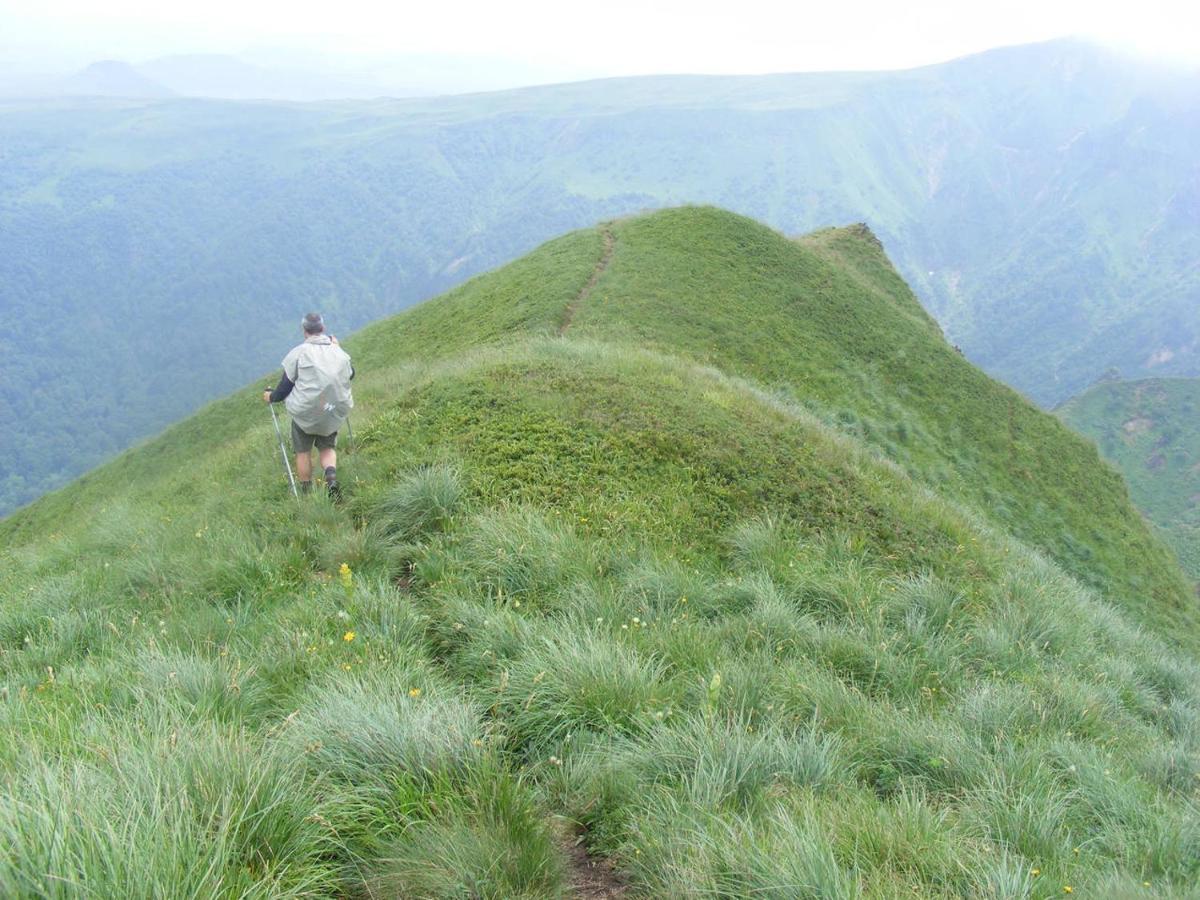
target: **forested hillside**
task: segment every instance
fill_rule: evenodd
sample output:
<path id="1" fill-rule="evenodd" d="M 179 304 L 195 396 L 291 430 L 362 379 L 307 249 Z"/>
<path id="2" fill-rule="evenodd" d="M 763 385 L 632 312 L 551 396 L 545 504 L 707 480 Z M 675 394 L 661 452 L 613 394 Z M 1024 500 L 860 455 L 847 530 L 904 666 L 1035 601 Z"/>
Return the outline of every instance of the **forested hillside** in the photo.
<path id="1" fill-rule="evenodd" d="M 1059 409 L 1059 415 L 1072 427 L 1095 440 L 1103 456 L 1113 463 L 1127 481 L 1132 499 L 1151 521 L 1161 528 L 1192 577 L 1200 581 L 1200 379 L 1146 379 L 1130 382 L 1102 382 Z"/>
<path id="2" fill-rule="evenodd" d="M 601 218 L 669 204 L 710 201 L 755 216 L 790 234 L 848 221 L 868 221 L 929 309 L 967 356 L 1044 404 L 1062 401 L 1114 365 L 1126 374 L 1197 372 L 1197 211 L 1195 82 L 1128 63 L 1077 43 L 1055 43 L 993 52 L 940 66 L 900 73 L 623 79 L 445 99 L 302 104 L 181 100 L 8 102 L 0 106 L 0 302 L 6 316 L 0 417 L 17 423 L 0 464 L 0 512 L 30 499 L 247 378 L 270 369 L 289 346 L 299 314 L 319 306 L 339 331 L 357 327 L 510 258 L 563 230 Z"/>

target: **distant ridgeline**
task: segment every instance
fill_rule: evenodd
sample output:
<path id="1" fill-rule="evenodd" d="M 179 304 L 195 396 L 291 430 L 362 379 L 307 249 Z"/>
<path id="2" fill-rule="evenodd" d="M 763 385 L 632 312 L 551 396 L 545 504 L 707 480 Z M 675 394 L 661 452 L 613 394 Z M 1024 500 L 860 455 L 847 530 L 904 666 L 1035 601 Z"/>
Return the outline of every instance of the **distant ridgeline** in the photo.
<path id="1" fill-rule="evenodd" d="M 1147 379 L 1129 382 L 1109 381 L 1097 384 L 1058 410 L 1060 416 L 1071 426 L 1096 441 L 1102 455 L 1120 471 L 1128 483 L 1132 499 L 1174 547 L 1190 576 L 1200 581 L 1200 379 Z"/>
<path id="2" fill-rule="evenodd" d="M 556 238 L 518 261 L 344 340 L 357 365 L 354 451 L 340 455 L 346 505 L 289 495 L 260 393 L 250 385 L 0 523 L 0 895 L 70 897 L 81 884 L 97 896 L 354 896 L 547 898 L 594 890 L 660 897 L 919 897 L 1186 896 L 1200 880 L 1200 621 L 1189 583 L 1090 443 L 974 367 L 949 345 L 863 225 L 791 239 L 728 211 L 691 207 L 611 222 Z"/>
<path id="3" fill-rule="evenodd" d="M 1122 61 L 1080 43 L 1057 42 L 997 51 L 911 72 L 730 77 L 662 77 L 619 79 L 462 97 L 301 104 L 183 99 L 0 102 L 0 306 L 5 316 L 5 352 L 0 355 L 0 419 L 12 423 L 0 461 L 0 513 L 40 495 L 273 365 L 294 336 L 297 315 L 320 307 L 340 331 L 352 330 L 526 252 L 551 236 L 605 218 L 678 203 L 715 203 L 755 217 L 789 234 L 853 220 L 869 222 L 927 306 L 968 357 L 1045 406 L 1062 402 L 1114 365 L 1127 374 L 1200 374 L 1200 277 L 1193 263 L 1200 253 L 1194 149 L 1200 142 L 1195 80 Z M 130 74 L 103 66 L 91 74 L 136 93 Z"/>

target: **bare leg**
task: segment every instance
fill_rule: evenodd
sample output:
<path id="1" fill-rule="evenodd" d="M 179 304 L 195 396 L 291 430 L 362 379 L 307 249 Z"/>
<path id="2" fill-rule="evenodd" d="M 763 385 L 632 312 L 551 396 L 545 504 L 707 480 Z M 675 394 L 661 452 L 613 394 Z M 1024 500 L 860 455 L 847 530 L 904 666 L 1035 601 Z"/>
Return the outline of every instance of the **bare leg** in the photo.
<path id="1" fill-rule="evenodd" d="M 304 453 L 297 453 L 295 457 L 297 480 L 301 482 L 311 482 L 312 478 L 312 460 L 309 451 Z"/>
<path id="2" fill-rule="evenodd" d="M 319 449 L 319 460 L 322 470 L 332 467 L 336 467 L 337 461 L 336 450 L 332 448 Z"/>

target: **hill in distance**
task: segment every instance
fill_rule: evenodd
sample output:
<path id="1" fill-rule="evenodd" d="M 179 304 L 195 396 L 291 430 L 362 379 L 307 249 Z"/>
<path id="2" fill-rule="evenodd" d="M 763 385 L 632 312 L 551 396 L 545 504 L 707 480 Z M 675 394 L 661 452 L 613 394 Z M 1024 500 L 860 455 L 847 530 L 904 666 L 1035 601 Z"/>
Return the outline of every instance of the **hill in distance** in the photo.
<path id="1" fill-rule="evenodd" d="M 755 77 L 670 76 L 603 80 L 459 97 L 310 103 L 100 99 L 12 101 L 0 105 L 0 234 L 0 304 L 17 339 L 0 357 L 0 419 L 24 423 L 0 464 L 0 514 L 28 501 L 252 378 L 290 332 L 296 309 L 321 306 L 340 331 L 353 330 L 527 252 L 552 236 L 611 217 L 681 203 L 711 203 L 747 214 L 792 235 L 837 222 L 867 221 L 952 342 L 982 367 L 1049 408 L 1076 394 L 1114 365 L 1128 375 L 1200 375 L 1196 258 L 1200 255 L 1194 148 L 1200 141 L 1196 81 L 1070 41 L 1007 49 L 907 72 L 799 74 Z M 229 59 L 187 58 L 156 63 L 155 77 L 221 81 Z M 218 330 L 201 365 L 193 351 L 196 334 Z M 257 84 L 245 71 L 225 80 Z"/>
<path id="2" fill-rule="evenodd" d="M 388 95 L 382 85 L 365 83 L 328 72 L 257 65 L 227 54 L 186 54 L 161 57 L 138 64 L 136 69 L 147 77 L 166 85 L 179 96 L 195 98 L 216 98 L 240 100 L 324 101 L 356 97 L 371 98 Z"/>
<path id="3" fill-rule="evenodd" d="M 145 75 L 132 65 L 117 60 L 106 60 L 93 63 L 69 78 L 62 85 L 63 94 L 123 98 L 165 98 L 173 96 L 174 92 L 162 84 Z"/>
<path id="4" fill-rule="evenodd" d="M 1101 382 L 1058 410 L 1060 416 L 1072 427 L 1095 440 L 1102 455 L 1118 468 L 1128 483 L 1132 499 L 1151 521 L 1161 528 L 1191 576 L 1200 580 L 1200 380 L 1182 378 Z"/>
<path id="5" fill-rule="evenodd" d="M 174 54 L 137 62 L 101 60 L 65 77 L 12 64 L 0 67 L 0 97 L 47 100 L 65 96 L 111 97 L 124 99 L 175 96 L 181 98 L 302 103 L 406 97 L 439 97 L 448 95 L 508 90 L 528 85 L 556 84 L 595 76 L 593 71 L 565 63 L 543 65 L 504 57 L 437 53 L 419 54 L 355 54 L 348 58 L 299 51 L 267 50 L 244 57 L 221 53 Z"/>
<path id="6" fill-rule="evenodd" d="M 1149 532 L 1093 446 L 977 370 L 947 345 L 864 227 L 822 231 L 795 242 L 740 216 L 705 208 L 667 211 L 565 235 L 510 265 L 345 340 L 356 361 L 355 448 L 339 462 L 348 504 L 288 496 L 268 414 L 251 386 L 0 523 L 6 578 L 0 588 L 0 893 L 69 897 L 80 884 L 103 895 L 577 897 L 587 870 L 575 842 L 608 874 L 608 893 L 732 897 L 1187 896 L 1200 876 L 1200 686 L 1195 605 L 1173 559 Z"/>

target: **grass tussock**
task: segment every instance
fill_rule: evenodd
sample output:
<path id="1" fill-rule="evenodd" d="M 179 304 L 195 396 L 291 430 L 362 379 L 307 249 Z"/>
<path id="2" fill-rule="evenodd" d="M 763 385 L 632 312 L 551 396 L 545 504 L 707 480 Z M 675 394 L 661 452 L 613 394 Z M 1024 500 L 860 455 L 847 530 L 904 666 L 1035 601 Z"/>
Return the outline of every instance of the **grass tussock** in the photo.
<path id="1" fill-rule="evenodd" d="M 368 897 L 478 898 L 543 898 L 563 895 L 564 863 L 548 823 L 528 787 L 499 771 L 489 776 L 476 772 L 468 782 L 440 801 L 436 813 L 414 822 L 396 839 L 382 850 L 375 874 L 367 878 L 366 893 Z"/>
<path id="2" fill-rule="evenodd" d="M 372 522 L 390 536 L 403 541 L 411 541 L 447 530 L 464 500 L 464 490 L 458 470 L 446 465 L 432 465 L 405 476 L 377 498 L 371 513 Z"/>
<path id="3" fill-rule="evenodd" d="M 332 889 L 337 882 L 324 857 L 330 846 L 323 829 L 311 818 L 312 798 L 296 788 L 302 783 L 296 761 L 245 739 L 230 730 L 205 724 L 174 729 L 149 741 L 117 728 L 86 758 L 65 766 L 42 760 L 28 761 L 5 784 L 11 795 L 0 813 L 0 827 L 7 850 L 0 862 L 0 887 L 7 896 L 77 896 L 90 892 L 136 896 L 303 896 Z"/>
<path id="4" fill-rule="evenodd" d="M 402 774 L 419 780 L 439 775 L 460 774 L 479 762 L 486 733 L 479 709 L 467 701 L 451 696 L 439 696 L 427 674 L 400 669 L 381 676 L 358 677 L 317 690 L 307 709 L 290 724 L 287 734 L 296 756 L 306 759 L 312 772 L 353 784 L 386 783 Z"/>

